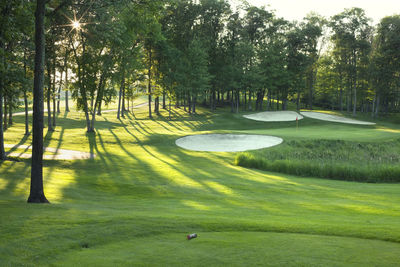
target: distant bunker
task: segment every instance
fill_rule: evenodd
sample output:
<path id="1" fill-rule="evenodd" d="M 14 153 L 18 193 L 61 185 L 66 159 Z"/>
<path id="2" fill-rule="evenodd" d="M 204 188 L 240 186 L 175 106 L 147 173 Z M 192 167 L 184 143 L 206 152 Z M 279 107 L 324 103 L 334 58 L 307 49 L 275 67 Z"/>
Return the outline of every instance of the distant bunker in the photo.
<path id="1" fill-rule="evenodd" d="M 189 150 L 197 151 L 220 152 L 238 152 L 257 149 L 266 148 L 278 145 L 282 143 L 284 140 L 278 137 L 262 135 L 231 134 L 204 134 L 200 135 L 193 135 L 180 138 L 176 140 L 176 145 L 182 148 Z"/>
<path id="2" fill-rule="evenodd" d="M 357 120 L 339 116 L 324 113 L 316 112 L 301 112 L 302 115 L 306 117 L 315 119 L 333 122 L 345 123 L 349 124 L 366 125 L 374 125 L 377 123 L 363 121 Z"/>
<path id="3" fill-rule="evenodd" d="M 245 118 L 258 121 L 271 122 L 279 122 L 294 121 L 298 120 L 303 119 L 303 116 L 293 111 L 265 111 L 267 112 L 263 112 L 247 115 L 243 115 Z"/>

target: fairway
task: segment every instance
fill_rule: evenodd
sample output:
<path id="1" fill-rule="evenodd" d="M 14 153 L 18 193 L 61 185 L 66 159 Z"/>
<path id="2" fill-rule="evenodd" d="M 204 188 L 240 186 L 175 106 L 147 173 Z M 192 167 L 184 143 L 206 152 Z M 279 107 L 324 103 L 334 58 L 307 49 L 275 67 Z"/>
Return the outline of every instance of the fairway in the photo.
<path id="1" fill-rule="evenodd" d="M 339 124 L 304 118 L 297 130 L 295 122 L 266 123 L 249 120 L 223 109 L 214 114 L 200 108 L 197 115 L 190 115 L 179 109 L 173 109 L 172 119 L 168 121 L 168 111 L 162 111 L 155 121 L 147 118 L 146 107 L 142 107 L 118 121 L 115 112 L 109 112 L 98 118 L 95 134 L 85 133 L 82 113 L 74 111 L 60 114 L 56 131 L 45 134 L 45 146 L 94 153 L 97 157 L 86 160 L 46 160 L 44 168 L 44 188 L 51 205 L 27 205 L 30 165 L 28 160 L 2 162 L 0 168 L 0 255 L 0 265 L 52 266 L 127 266 L 138 265 L 163 266 L 167 265 L 212 266 L 276 265 L 295 266 L 323 265 L 346 266 L 396 266 L 400 260 L 400 184 L 374 184 L 339 181 L 307 177 L 300 177 L 239 167 L 233 164 L 236 153 L 191 151 L 177 147 L 174 141 L 183 136 L 216 133 L 263 134 L 284 138 L 284 142 L 320 138 L 364 142 L 384 142 L 398 139 L 400 128 L 386 121 L 373 126 Z M 22 138 L 24 130 L 23 117 L 15 117 L 16 124 L 4 134 L 8 143 L 26 145 L 30 143 L 30 138 Z M 198 238 L 188 241 L 185 235 L 197 232 Z"/>

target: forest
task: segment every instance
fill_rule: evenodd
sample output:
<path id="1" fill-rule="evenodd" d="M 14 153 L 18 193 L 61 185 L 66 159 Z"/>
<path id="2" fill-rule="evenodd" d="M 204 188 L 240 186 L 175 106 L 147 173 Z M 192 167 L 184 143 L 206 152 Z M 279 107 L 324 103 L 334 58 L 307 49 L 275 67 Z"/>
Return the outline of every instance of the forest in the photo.
<path id="1" fill-rule="evenodd" d="M 271 11 L 244 3 L 235 9 L 231 8 L 228 1 L 220 0 L 185 1 L 138 1 L 117 0 L 109 1 L 48 1 L 45 12 L 45 74 L 44 93 L 47 110 L 47 125 L 50 130 L 56 125 L 56 112 L 60 112 L 60 100 L 64 99 L 66 110 L 71 97 L 85 114 L 87 132 L 94 131 L 96 115 L 101 115 L 102 106 L 115 100 L 119 101 L 118 115 L 123 117 L 126 107 L 137 94 L 146 93 L 149 99 L 149 116 L 163 108 L 167 108 L 167 98 L 176 106 L 182 106 L 190 113 L 195 113 L 197 104 L 210 106 L 211 111 L 222 105 L 231 105 L 232 112 L 251 109 L 254 103 L 255 110 L 286 110 L 288 101 L 295 103 L 298 110 L 304 108 L 311 109 L 315 106 L 349 112 L 369 112 L 374 116 L 384 113 L 399 111 L 400 89 L 400 16 L 396 15 L 383 18 L 378 25 L 371 25 L 371 21 L 361 8 L 348 9 L 328 19 L 311 12 L 303 21 L 289 21 L 278 17 Z M 24 106 L 27 111 L 32 100 L 34 57 L 34 19 L 35 1 L 2 1 L 0 37 L 1 72 L 0 95 L 2 132 L 11 126 L 13 121 L 12 112 L 20 106 Z M 0 158 L 4 158 L 4 153 L 0 150 Z M 27 124 L 26 135 L 30 132 Z"/>

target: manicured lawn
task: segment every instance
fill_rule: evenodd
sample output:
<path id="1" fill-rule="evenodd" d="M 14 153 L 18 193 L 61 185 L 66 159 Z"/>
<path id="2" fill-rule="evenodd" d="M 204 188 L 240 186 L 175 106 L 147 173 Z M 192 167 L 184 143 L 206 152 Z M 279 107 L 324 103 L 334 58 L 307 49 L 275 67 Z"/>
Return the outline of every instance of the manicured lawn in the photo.
<path id="1" fill-rule="evenodd" d="M 98 118 L 96 134 L 85 134 L 83 114 L 74 111 L 60 114 L 55 132 L 46 134 L 45 146 L 97 153 L 96 159 L 77 161 L 46 161 L 44 170 L 45 192 L 52 205 L 28 205 L 30 161 L 0 163 L 0 265 L 70 266 L 195 265 L 235 265 L 240 266 L 263 265 L 322 266 L 365 265 L 396 266 L 400 261 L 400 184 L 373 184 L 338 181 L 288 175 L 244 168 L 233 165 L 236 153 L 212 153 L 187 151 L 175 146 L 175 139 L 186 135 L 211 132 L 226 132 L 268 134 L 281 137 L 285 140 L 304 139 L 320 139 L 375 142 L 399 139 L 399 128 L 393 122 L 379 123 L 375 126 L 355 126 L 304 119 L 297 131 L 294 123 L 265 123 L 248 120 L 223 110 L 213 114 L 201 109 L 199 115 L 188 115 L 180 110 L 174 110 L 173 119 L 169 122 L 166 111 L 154 121 L 147 118 L 147 108 L 143 107 L 118 122 L 115 113 L 105 113 Z M 8 144 L 29 144 L 30 138 L 23 139 L 24 127 L 22 117 L 15 117 L 16 124 L 6 132 L 5 139 Z M 185 240 L 185 235 L 196 232 L 199 237 L 190 241 Z"/>

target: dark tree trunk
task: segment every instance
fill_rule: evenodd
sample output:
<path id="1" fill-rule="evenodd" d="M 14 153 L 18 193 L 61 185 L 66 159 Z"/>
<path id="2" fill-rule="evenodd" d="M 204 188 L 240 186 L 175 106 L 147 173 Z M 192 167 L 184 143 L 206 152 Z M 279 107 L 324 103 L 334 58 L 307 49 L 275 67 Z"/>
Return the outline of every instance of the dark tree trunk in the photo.
<path id="1" fill-rule="evenodd" d="M 66 59 L 65 64 L 66 64 L 65 67 L 65 87 L 64 85 L 65 91 L 65 111 L 67 112 L 71 111 L 69 110 L 68 91 L 67 87 L 68 81 L 68 69 L 67 62 L 68 62 Z"/>
<path id="2" fill-rule="evenodd" d="M 12 105 L 13 101 L 11 95 L 9 99 L 8 115 L 8 124 L 10 128 L 13 124 L 12 109 L 13 106 Z"/>
<path id="3" fill-rule="evenodd" d="M 192 112 L 192 108 L 191 97 L 189 93 L 188 94 L 187 98 L 188 104 L 188 113 L 191 114 Z"/>
<path id="4" fill-rule="evenodd" d="M 28 108 L 27 90 L 24 86 L 23 90 L 24 94 L 24 98 L 25 116 L 25 136 L 27 136 L 30 134 L 29 131 L 29 125 Z M 26 79 L 27 70 L 26 61 L 26 52 L 24 49 L 24 78 Z"/>
<path id="5" fill-rule="evenodd" d="M 48 78 L 47 98 L 47 106 L 48 112 L 47 110 L 48 116 L 48 131 L 53 131 L 51 115 L 51 103 L 50 105 L 51 97 L 51 72 L 49 64 L 47 64 Z"/>
<path id="6" fill-rule="evenodd" d="M 3 98 L 2 94 L 3 84 L 3 78 L 1 75 L 0 80 L 0 160 L 5 160 L 6 158 L 6 156 L 4 146 L 4 140 L 3 125 L 3 121 L 2 123 L 3 117 Z"/>
<path id="7" fill-rule="evenodd" d="M 25 134 L 26 136 L 30 135 L 29 128 L 29 124 L 28 107 L 28 102 L 26 88 L 24 91 L 24 98 L 25 114 Z"/>
<path id="8" fill-rule="evenodd" d="M 340 110 L 342 113 L 343 109 L 343 90 L 344 89 L 340 88 L 340 94 L 339 92 L 340 96 Z"/>
<path id="9" fill-rule="evenodd" d="M 56 127 L 56 72 L 55 59 L 55 55 L 54 53 L 53 62 L 53 76 L 52 91 L 53 109 L 53 127 Z"/>
<path id="10" fill-rule="evenodd" d="M 252 111 L 252 92 L 249 91 L 249 94 L 248 107 L 249 110 Z"/>
<path id="11" fill-rule="evenodd" d="M 152 53 L 150 48 L 148 55 L 149 53 L 149 60 L 148 77 L 148 102 L 149 116 L 150 120 L 152 118 L 151 103 L 152 98 L 151 95 L 151 75 L 152 57 Z"/>
<path id="12" fill-rule="evenodd" d="M 234 113 L 234 93 L 232 89 L 231 95 L 231 99 L 230 97 L 231 103 L 231 112 Z"/>
<path id="13" fill-rule="evenodd" d="M 195 96 L 197 95 L 193 96 L 192 103 L 192 113 L 195 114 L 196 114 L 196 108 L 197 96 Z"/>
<path id="14" fill-rule="evenodd" d="M 118 111 L 117 112 L 117 119 L 120 119 L 121 109 L 122 93 L 125 82 L 124 73 L 121 81 L 121 83 L 119 93 Z"/>
<path id="15" fill-rule="evenodd" d="M 124 86 L 122 88 L 122 97 L 121 110 L 121 114 L 122 118 L 125 118 L 125 110 L 126 112 L 125 105 L 125 80 L 124 82 Z"/>
<path id="16" fill-rule="evenodd" d="M 4 131 L 6 131 L 8 127 L 8 122 L 7 118 L 8 112 L 8 103 L 7 98 L 4 94 Z"/>
<path id="17" fill-rule="evenodd" d="M 171 98 L 169 95 L 169 120 L 171 120 Z"/>
<path id="18" fill-rule="evenodd" d="M 376 100 L 376 105 L 375 116 L 378 116 L 379 115 L 380 101 L 380 95 L 378 92 Z"/>
<path id="19" fill-rule="evenodd" d="M 0 73 L 0 160 L 5 160 L 6 156 L 4 146 L 4 140 L 3 119 L 3 98 L 5 95 L 5 90 L 4 88 L 5 84 L 4 77 L 3 73 Z M 0 25 L 0 46 L 4 52 L 5 49 L 5 44 L 3 41 L 3 25 Z M 11 3 L 9 2 L 5 2 L 7 3 L 3 9 L 2 16 L 6 17 L 9 12 L 10 7 L 11 9 Z M 5 69 L 6 62 L 4 53 L 1 56 L 1 60 L 2 68 L 0 69 Z M 6 111 L 4 108 L 4 113 L 6 113 Z"/>
<path id="20" fill-rule="evenodd" d="M 37 7 L 35 15 L 35 59 L 34 82 L 34 88 L 33 93 L 34 97 L 33 104 L 33 129 L 32 152 L 31 175 L 30 196 L 29 194 L 28 203 L 49 203 L 44 194 L 43 185 L 43 97 L 44 75 L 45 40 L 44 21 L 46 0 L 37 0 Z"/>
<path id="21" fill-rule="evenodd" d="M 166 109 L 166 93 L 164 89 L 163 92 L 163 97 L 162 108 L 165 109 Z"/>

